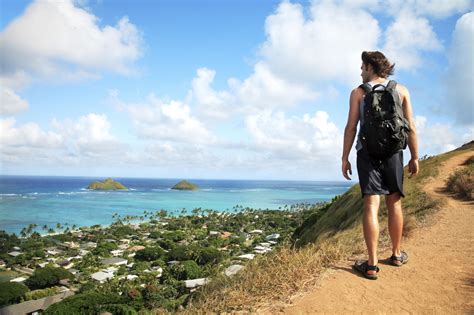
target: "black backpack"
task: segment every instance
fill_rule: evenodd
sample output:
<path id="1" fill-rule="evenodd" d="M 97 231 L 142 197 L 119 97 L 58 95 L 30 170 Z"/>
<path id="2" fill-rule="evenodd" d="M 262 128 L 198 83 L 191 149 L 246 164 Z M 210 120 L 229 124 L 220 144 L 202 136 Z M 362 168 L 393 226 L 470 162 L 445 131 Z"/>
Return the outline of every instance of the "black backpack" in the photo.
<path id="1" fill-rule="evenodd" d="M 371 87 L 367 82 L 359 86 L 366 92 L 364 99 L 365 105 L 363 114 L 364 116 L 364 121 L 360 131 L 360 139 L 363 146 L 372 158 L 379 160 L 384 160 L 396 153 L 406 148 L 409 129 L 409 125 L 403 114 L 402 101 L 396 89 L 397 82 L 390 80 L 386 87 L 380 83 Z"/>

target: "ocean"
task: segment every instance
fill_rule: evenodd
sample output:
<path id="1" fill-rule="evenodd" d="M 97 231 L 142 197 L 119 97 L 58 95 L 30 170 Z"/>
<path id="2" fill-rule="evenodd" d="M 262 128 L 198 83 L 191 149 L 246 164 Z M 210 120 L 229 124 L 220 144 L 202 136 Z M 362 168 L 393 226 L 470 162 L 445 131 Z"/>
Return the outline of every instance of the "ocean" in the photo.
<path id="1" fill-rule="evenodd" d="M 18 233 L 26 226 L 33 223 L 38 225 L 37 232 L 44 233 L 40 228 L 44 225 L 55 228 L 57 224 L 72 226 L 88 226 L 96 224 L 107 225 L 113 222 L 113 214 L 139 216 L 143 215 L 144 211 L 153 212 L 164 209 L 171 215 L 179 215 L 183 210 L 190 214 L 194 208 L 208 209 L 231 212 L 238 206 L 260 209 L 277 209 L 300 203 L 314 203 L 328 201 L 337 195 L 344 193 L 353 183 L 349 182 L 307 181 L 226 180 L 188 179 L 201 188 L 197 191 L 177 191 L 170 188 L 182 179 L 114 178 L 130 189 L 126 191 L 94 191 L 85 189 L 93 181 L 103 180 L 106 178 L 76 177 L 27 176 L 16 176 L 0 175 L 0 229 L 10 233 Z"/>

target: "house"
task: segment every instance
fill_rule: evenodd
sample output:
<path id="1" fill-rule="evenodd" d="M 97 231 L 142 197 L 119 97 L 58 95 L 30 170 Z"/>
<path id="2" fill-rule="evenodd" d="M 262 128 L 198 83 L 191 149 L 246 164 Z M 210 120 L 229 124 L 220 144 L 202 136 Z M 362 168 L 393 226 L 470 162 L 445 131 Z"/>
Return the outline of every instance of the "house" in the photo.
<path id="1" fill-rule="evenodd" d="M 11 279 L 10 282 L 13 282 L 20 283 L 24 282 L 27 278 L 23 277 L 16 277 L 18 278 Z"/>
<path id="2" fill-rule="evenodd" d="M 211 280 L 208 278 L 198 278 L 200 279 L 184 280 L 186 288 L 193 288 L 197 286 L 201 286 L 209 282 Z"/>
<path id="3" fill-rule="evenodd" d="M 137 245 L 133 246 L 127 249 L 130 251 L 137 251 L 145 249 L 147 247 L 140 245 Z"/>
<path id="4" fill-rule="evenodd" d="M 108 278 L 109 279 L 113 278 L 114 275 L 113 272 L 104 271 L 101 271 L 91 274 L 91 278 L 101 283 L 105 282 Z"/>
<path id="5" fill-rule="evenodd" d="M 124 275 L 122 276 L 121 276 L 117 279 L 124 279 L 126 278 L 128 280 L 133 280 L 139 277 L 136 275 Z"/>
<path id="6" fill-rule="evenodd" d="M 88 243 L 84 243 L 80 245 L 80 248 L 83 249 L 88 249 L 95 248 L 97 247 L 97 243 L 93 242 L 86 242 Z"/>
<path id="7" fill-rule="evenodd" d="M 236 258 L 241 258 L 250 260 L 254 259 L 255 254 L 244 254 L 239 256 Z"/>
<path id="8" fill-rule="evenodd" d="M 118 250 L 112 250 L 110 253 L 115 257 L 123 255 L 124 251 L 120 249 L 116 249 Z"/>
<path id="9" fill-rule="evenodd" d="M 20 248 L 18 246 L 14 246 L 13 249 L 13 250 L 17 251 L 20 251 Z"/>
<path id="10" fill-rule="evenodd" d="M 68 260 L 66 259 L 67 260 L 63 260 L 57 263 L 59 266 L 65 269 L 71 269 L 74 264 Z"/>
<path id="11" fill-rule="evenodd" d="M 280 236 L 280 234 L 278 233 L 274 233 L 276 234 L 272 234 L 265 237 L 267 238 L 265 238 L 267 241 L 272 240 L 278 239 Z"/>
<path id="12" fill-rule="evenodd" d="M 107 265 L 113 265 L 117 266 L 122 265 L 126 265 L 128 261 L 126 259 L 115 257 L 111 257 L 113 258 L 106 258 L 101 260 L 102 264 Z"/>
<path id="13" fill-rule="evenodd" d="M 48 307 L 60 301 L 69 296 L 74 295 L 74 292 L 70 291 L 66 291 L 55 295 L 42 298 L 34 300 L 27 301 L 20 303 L 0 308 L 0 314 L 5 315 L 30 314 L 40 314 L 44 312 Z"/>
<path id="14" fill-rule="evenodd" d="M 223 231 L 222 233 L 221 231 L 221 238 L 227 238 L 232 235 L 232 233 L 227 231 Z"/>
<path id="15" fill-rule="evenodd" d="M 256 229 L 251 231 L 248 233 L 255 234 L 262 234 L 263 232 L 263 231 L 259 229 Z"/>
<path id="16" fill-rule="evenodd" d="M 21 252 L 15 251 L 11 251 L 13 252 L 10 252 L 7 254 L 13 257 L 16 257 L 22 254 Z"/>
<path id="17" fill-rule="evenodd" d="M 62 253 L 62 251 L 54 247 L 50 248 L 48 248 L 46 252 L 47 252 L 47 254 L 55 256 L 61 253 Z"/>
<path id="18" fill-rule="evenodd" d="M 2 260 L 0 260 L 0 268 L 5 268 L 6 267 L 6 263 Z"/>
<path id="19" fill-rule="evenodd" d="M 232 276 L 234 275 L 244 268 L 244 266 L 236 264 L 229 266 L 224 272 L 226 276 Z"/>

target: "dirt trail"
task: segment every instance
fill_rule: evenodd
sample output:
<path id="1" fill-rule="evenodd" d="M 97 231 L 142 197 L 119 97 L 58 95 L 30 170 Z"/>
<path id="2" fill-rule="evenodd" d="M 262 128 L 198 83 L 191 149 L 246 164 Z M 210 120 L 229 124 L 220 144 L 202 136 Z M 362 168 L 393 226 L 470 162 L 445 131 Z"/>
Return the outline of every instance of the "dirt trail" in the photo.
<path id="1" fill-rule="evenodd" d="M 434 215 L 433 220 L 434 224 L 428 227 L 417 229 L 410 238 L 402 240 L 402 247 L 409 255 L 409 262 L 401 267 L 395 267 L 388 264 L 387 259 L 391 255 L 390 251 L 379 251 L 379 265 L 381 269 L 378 280 L 368 280 L 353 271 L 351 267 L 353 260 L 345 262 L 326 272 L 317 289 L 292 298 L 291 304 L 285 307 L 275 307 L 257 312 L 264 314 L 356 314 L 366 313 L 383 314 L 389 313 L 406 314 L 474 314 L 474 203 L 456 200 L 442 191 L 447 177 L 469 157 L 473 155 L 473 151 L 451 158 L 442 165 L 438 176 L 425 184 L 424 190 L 434 197 L 446 199 L 445 207 Z"/>

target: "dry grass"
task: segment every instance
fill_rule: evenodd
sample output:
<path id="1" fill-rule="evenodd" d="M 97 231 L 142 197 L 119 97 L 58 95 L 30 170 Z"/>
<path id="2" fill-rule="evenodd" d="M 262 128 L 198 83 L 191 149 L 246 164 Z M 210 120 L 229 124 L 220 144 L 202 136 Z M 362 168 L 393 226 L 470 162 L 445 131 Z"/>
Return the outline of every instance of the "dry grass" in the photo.
<path id="1" fill-rule="evenodd" d="M 474 156 L 471 156 L 464 164 L 464 166 L 456 171 L 451 175 L 449 177 L 446 184 L 447 190 L 454 193 L 459 197 L 469 200 L 474 200 Z"/>
<path id="2" fill-rule="evenodd" d="M 323 214 L 319 213 L 316 218 L 310 218 L 303 224 L 304 228 L 297 229 L 292 239 L 282 244 L 273 251 L 263 256 L 258 256 L 247 264 L 244 270 L 230 278 L 218 273 L 212 282 L 200 288 L 189 302 L 188 306 L 177 313 L 186 314 L 220 314 L 231 313 L 236 314 L 253 312 L 258 309 L 268 309 L 275 310 L 289 302 L 293 295 L 314 288 L 323 273 L 329 268 L 339 262 L 365 253 L 365 244 L 363 238 L 361 222 L 363 210 L 359 186 L 355 185 L 347 192 L 335 201 Z M 421 170 L 418 176 L 405 181 L 405 196 L 403 200 L 404 214 L 404 237 L 409 237 L 416 229 L 429 223 L 431 215 L 442 205 L 441 201 L 430 198 L 421 188 L 425 182 L 438 173 L 437 167 L 444 161 L 455 155 L 474 149 L 474 144 L 470 143 L 459 149 L 436 157 L 431 157 L 421 162 Z M 387 228 L 387 218 L 386 209 L 382 201 L 379 213 L 380 229 L 379 247 L 381 251 L 390 248 L 390 240 Z"/>

